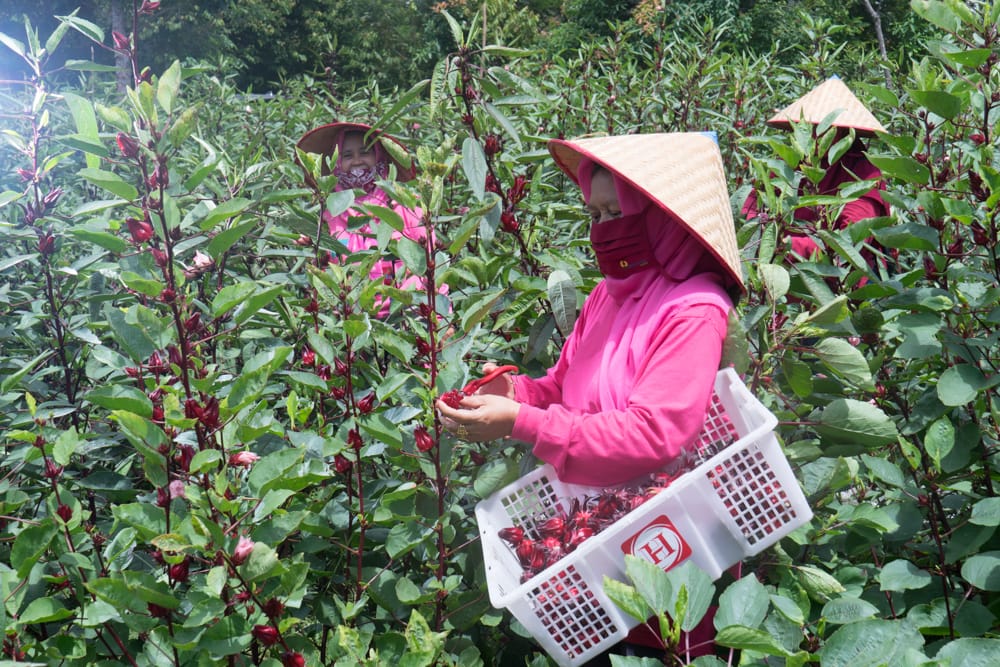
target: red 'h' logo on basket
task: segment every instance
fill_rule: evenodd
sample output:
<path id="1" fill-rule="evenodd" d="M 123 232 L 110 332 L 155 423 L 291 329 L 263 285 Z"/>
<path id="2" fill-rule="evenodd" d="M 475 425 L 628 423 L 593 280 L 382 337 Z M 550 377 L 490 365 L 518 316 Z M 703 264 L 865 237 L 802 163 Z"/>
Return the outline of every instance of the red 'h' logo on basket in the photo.
<path id="1" fill-rule="evenodd" d="M 620 545 L 623 552 L 646 560 L 660 567 L 666 571 L 683 561 L 691 555 L 691 549 L 679 532 L 666 515 L 660 515 Z"/>

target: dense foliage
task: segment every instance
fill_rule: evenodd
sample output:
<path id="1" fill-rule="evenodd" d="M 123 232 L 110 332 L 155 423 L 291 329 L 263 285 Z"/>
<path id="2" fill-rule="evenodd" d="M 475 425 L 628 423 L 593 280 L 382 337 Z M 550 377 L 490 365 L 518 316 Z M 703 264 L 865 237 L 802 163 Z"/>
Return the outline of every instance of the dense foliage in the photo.
<path id="1" fill-rule="evenodd" d="M 543 58 L 569 52 L 611 34 L 620 25 L 648 26 L 651 20 L 668 27 L 695 18 L 728 26 L 722 50 L 767 52 L 777 45 L 772 61 L 795 64 L 797 47 L 810 43 L 812 35 L 799 29 L 798 14 L 835 23 L 845 65 L 877 48 L 876 20 L 862 1 L 846 3 L 831 0 L 695 0 L 662 3 L 657 0 L 623 0 L 612 2 L 541 0 L 456 0 L 393 2 L 370 0 L 194 0 L 154 2 L 135 0 L 6 0 L 0 7 L 0 32 L 20 36 L 26 17 L 41 32 L 48 35 L 58 23 L 57 17 L 77 12 L 109 33 L 112 29 L 127 35 L 134 29 L 143 54 L 143 63 L 159 73 L 177 59 L 183 62 L 206 61 L 235 71 L 239 87 L 270 92 L 303 75 L 318 77 L 347 94 L 353 85 L 373 80 L 383 87 L 407 88 L 430 75 L 435 63 L 456 46 L 439 12 L 446 10 L 465 24 L 478 24 L 481 43 L 535 50 Z M 905 63 L 927 25 L 914 17 L 905 0 L 874 0 L 869 3 L 881 27 L 889 59 Z M 69 33 L 60 43 L 60 60 L 91 60 L 114 66 L 114 56 L 82 35 Z M 22 79 L 29 71 L 15 54 L 0 50 L 0 79 Z M 131 21 L 133 10 L 155 5 L 157 11 L 136 24 Z M 682 37 L 685 31 L 658 29 L 659 36 Z"/>
<path id="2" fill-rule="evenodd" d="M 141 49 L 78 14 L 51 33 L 0 36 L 35 75 L 0 91 L 0 342 L 0 588 L 3 661 L 82 665 L 548 664 L 516 622 L 489 605 L 472 506 L 535 463 L 517 442 L 460 444 L 443 431 L 432 408 L 433 397 L 474 377 L 483 359 L 500 361 L 537 375 L 552 362 L 581 302 L 596 280 L 577 192 L 547 159 L 546 138 L 597 132 L 716 131 L 727 163 L 735 211 L 754 186 L 767 215 L 738 227 L 749 290 L 739 309 L 747 346 L 732 356 L 752 389 L 780 419 L 778 433 L 815 510 L 814 520 L 744 566 L 744 578 L 713 583 L 688 567 L 663 575 L 636 568 L 631 603 L 677 620 L 664 626 L 671 661 L 686 661 L 675 630 L 692 627 L 714 599 L 719 642 L 739 664 L 993 664 L 999 659 L 1000 555 L 997 445 L 1000 438 L 1000 266 L 997 247 L 1000 168 L 995 147 L 1000 103 L 998 4 L 913 0 L 912 11 L 932 36 L 922 57 L 901 69 L 840 47 L 840 24 L 810 19 L 794 59 L 733 49 L 724 27 L 661 15 L 550 59 L 483 43 L 478 21 L 438 16 L 457 47 L 435 65 L 429 80 L 388 96 L 375 84 L 345 91 L 298 79 L 272 100 L 247 97 L 230 71 L 175 63 L 150 72 Z M 320 209 L 347 210 L 352 200 L 317 172 L 318 192 L 304 186 L 294 140 L 330 117 L 366 120 L 387 128 L 412 147 L 421 170 L 416 182 L 390 186 L 397 201 L 421 208 L 435 242 L 390 239 L 396 219 L 381 209 L 380 251 L 400 258 L 427 286 L 404 289 L 367 280 L 370 252 L 332 261 Z M 832 198 L 799 194 L 800 179 L 820 180 L 825 157 L 844 148 L 825 127 L 801 126 L 786 134 L 764 127 L 768 115 L 833 72 L 849 72 L 851 84 L 890 130 L 869 148 L 888 179 L 893 214 L 840 231 L 818 230 L 826 254 L 816 262 L 785 263 L 782 236 L 798 206 L 842 206 L 859 188 Z M 77 62 L 74 83 L 51 83 L 58 42 L 77 33 L 130 57 L 137 75 L 126 95 L 116 93 L 112 73 Z M 885 258 L 872 268 L 859 253 L 867 245 Z"/>

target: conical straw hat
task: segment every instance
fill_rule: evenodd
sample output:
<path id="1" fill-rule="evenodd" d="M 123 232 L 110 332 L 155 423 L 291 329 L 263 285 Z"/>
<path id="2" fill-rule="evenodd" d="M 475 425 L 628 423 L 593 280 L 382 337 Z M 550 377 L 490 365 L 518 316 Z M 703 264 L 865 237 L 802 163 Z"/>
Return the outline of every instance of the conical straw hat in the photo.
<path id="1" fill-rule="evenodd" d="M 790 128 L 790 121 L 805 121 L 817 125 L 832 112 L 840 110 L 832 124 L 837 127 L 854 128 L 858 134 L 873 136 L 877 132 L 887 132 L 884 127 L 839 78 L 834 76 L 819 85 L 768 120 L 768 124 L 785 129 Z"/>
<path id="2" fill-rule="evenodd" d="M 372 141 L 376 139 L 382 143 L 387 158 L 392 161 L 396 168 L 398 181 L 405 182 L 413 179 L 416 175 L 416 170 L 409 156 L 405 147 L 399 140 L 379 130 L 372 130 L 371 126 L 363 123 L 343 122 L 334 122 L 313 129 L 305 133 L 295 145 L 304 152 L 322 155 L 329 158 L 337 147 L 344 132 L 357 131 L 367 135 L 365 140 Z M 385 144 L 389 141 L 396 145 L 391 148 Z M 404 156 L 406 164 L 396 156 Z M 311 176 L 307 175 L 307 181 L 311 181 Z"/>
<path id="3" fill-rule="evenodd" d="M 717 145 L 710 136 L 697 132 L 642 134 L 549 141 L 548 148 L 558 166 L 579 186 L 577 172 L 582 157 L 590 158 L 629 183 L 674 217 L 711 252 L 732 279 L 744 290 L 739 251 L 721 154 Z"/>

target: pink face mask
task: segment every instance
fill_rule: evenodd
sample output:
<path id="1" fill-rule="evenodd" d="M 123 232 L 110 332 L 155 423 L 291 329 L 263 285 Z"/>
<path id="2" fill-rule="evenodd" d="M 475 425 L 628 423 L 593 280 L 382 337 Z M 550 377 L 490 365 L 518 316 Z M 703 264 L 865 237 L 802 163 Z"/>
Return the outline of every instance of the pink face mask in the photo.
<path id="1" fill-rule="evenodd" d="M 375 187 L 375 182 L 377 178 L 385 178 L 388 172 L 387 165 L 384 161 L 380 161 L 373 167 L 355 167 L 349 170 L 344 170 L 338 165 L 333 172 L 338 179 L 337 190 L 352 189 L 361 189 L 370 194 Z"/>
<path id="2" fill-rule="evenodd" d="M 591 225 L 590 240 L 596 256 L 601 273 L 606 277 L 623 278 L 658 266 L 657 262 L 647 235 L 645 222 L 646 208 L 638 212 Z"/>

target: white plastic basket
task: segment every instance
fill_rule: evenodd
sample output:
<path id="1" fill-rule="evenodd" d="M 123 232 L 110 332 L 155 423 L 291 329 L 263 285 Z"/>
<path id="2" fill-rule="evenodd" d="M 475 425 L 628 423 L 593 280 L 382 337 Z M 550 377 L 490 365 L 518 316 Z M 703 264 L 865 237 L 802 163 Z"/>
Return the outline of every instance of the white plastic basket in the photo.
<path id="1" fill-rule="evenodd" d="M 621 611 L 603 592 L 604 575 L 625 582 L 624 555 L 630 554 L 645 558 L 668 570 L 689 558 L 714 580 L 733 564 L 762 551 L 810 519 L 813 515 L 773 432 L 777 419 L 755 398 L 731 368 L 719 371 L 704 428 L 695 445 L 700 464 L 611 526 L 583 542 L 578 548 L 522 584 L 523 569 L 512 549 L 497 535 L 502 528 L 519 525 L 531 539 L 539 539 L 537 528 L 544 521 L 565 511 L 568 500 L 598 493 L 598 488 L 561 482 L 552 467 L 545 464 L 477 504 L 476 516 L 482 540 L 490 600 L 494 607 L 508 609 L 561 667 L 578 666 L 623 639 L 640 622 Z"/>

